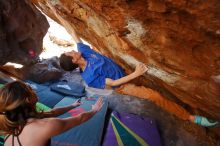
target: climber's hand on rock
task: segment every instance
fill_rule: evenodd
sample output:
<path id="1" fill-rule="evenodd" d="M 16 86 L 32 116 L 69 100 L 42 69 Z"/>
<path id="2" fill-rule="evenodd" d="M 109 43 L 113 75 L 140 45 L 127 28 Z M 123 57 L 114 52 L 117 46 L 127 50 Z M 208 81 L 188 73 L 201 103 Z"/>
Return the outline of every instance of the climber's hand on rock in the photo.
<path id="1" fill-rule="evenodd" d="M 145 64 L 141 63 L 137 65 L 134 72 L 137 76 L 143 75 L 147 70 L 148 69 Z"/>

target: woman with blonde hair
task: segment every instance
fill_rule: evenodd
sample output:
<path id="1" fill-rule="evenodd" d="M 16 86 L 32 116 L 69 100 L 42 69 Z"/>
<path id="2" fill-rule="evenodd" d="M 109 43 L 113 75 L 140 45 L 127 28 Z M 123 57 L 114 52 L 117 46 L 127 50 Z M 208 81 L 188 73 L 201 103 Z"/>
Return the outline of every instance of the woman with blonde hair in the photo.
<path id="1" fill-rule="evenodd" d="M 36 104 L 38 104 L 38 99 L 36 93 L 32 90 L 30 86 L 20 81 L 15 81 L 5 85 L 5 86 L 0 89 L 0 130 L 1 134 L 5 135 L 5 146 L 19 146 L 23 145 L 28 146 L 41 146 L 50 145 L 50 139 L 54 136 L 62 133 L 89 120 L 92 117 L 102 108 L 103 102 L 102 98 L 99 98 L 90 111 L 79 114 L 78 116 L 61 119 L 59 118 L 52 118 L 62 114 L 73 108 L 78 106 L 82 103 L 78 102 L 78 101 L 68 106 L 57 108 L 47 112 L 38 112 L 36 108 Z"/>

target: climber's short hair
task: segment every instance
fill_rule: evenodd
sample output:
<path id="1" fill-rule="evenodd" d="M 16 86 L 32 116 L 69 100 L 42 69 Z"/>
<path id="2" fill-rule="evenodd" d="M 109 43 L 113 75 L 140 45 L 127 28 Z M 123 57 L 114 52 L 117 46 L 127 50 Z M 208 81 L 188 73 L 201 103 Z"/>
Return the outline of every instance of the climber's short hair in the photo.
<path id="1" fill-rule="evenodd" d="M 78 64 L 73 63 L 72 61 L 72 57 L 68 56 L 63 53 L 63 55 L 62 53 L 59 59 L 60 65 L 60 66 L 63 70 L 67 71 L 71 71 L 79 67 Z"/>

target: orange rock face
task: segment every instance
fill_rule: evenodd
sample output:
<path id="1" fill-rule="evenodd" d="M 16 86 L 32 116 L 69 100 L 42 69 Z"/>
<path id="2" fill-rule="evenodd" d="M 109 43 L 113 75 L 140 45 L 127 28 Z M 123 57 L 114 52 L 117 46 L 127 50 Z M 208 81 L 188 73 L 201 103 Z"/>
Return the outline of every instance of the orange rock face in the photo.
<path id="1" fill-rule="evenodd" d="M 202 1 L 203 0 L 192 1 L 164 0 L 166 1 L 154 0 L 75 0 L 55 0 L 51 1 L 43 0 L 34 0 L 33 2 L 44 12 L 49 16 L 62 24 L 71 34 L 71 29 L 75 29 L 80 36 L 89 42 L 98 49 L 101 53 L 114 59 L 128 71 L 131 71 L 134 66 L 140 62 L 145 63 L 149 69 L 145 76 L 145 81 L 141 84 L 152 86 L 148 81 L 166 90 L 174 95 L 184 103 L 193 108 L 194 112 L 220 120 L 220 67 L 220 4 L 219 0 Z M 58 16 L 62 16 L 62 19 L 58 19 Z"/>

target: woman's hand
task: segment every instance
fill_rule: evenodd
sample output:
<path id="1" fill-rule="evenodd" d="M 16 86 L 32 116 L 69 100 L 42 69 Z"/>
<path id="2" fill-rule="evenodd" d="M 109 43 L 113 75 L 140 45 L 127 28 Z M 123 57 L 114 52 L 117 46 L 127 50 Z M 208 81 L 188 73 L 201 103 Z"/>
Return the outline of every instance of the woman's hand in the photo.
<path id="1" fill-rule="evenodd" d="M 92 104 L 92 111 L 96 112 L 95 113 L 101 110 L 101 109 L 103 105 L 103 99 L 104 98 L 100 97 L 99 98 L 93 106 Z"/>
<path id="2" fill-rule="evenodd" d="M 73 103 L 72 105 L 74 108 L 80 106 L 82 104 L 79 98 L 78 100 Z"/>

